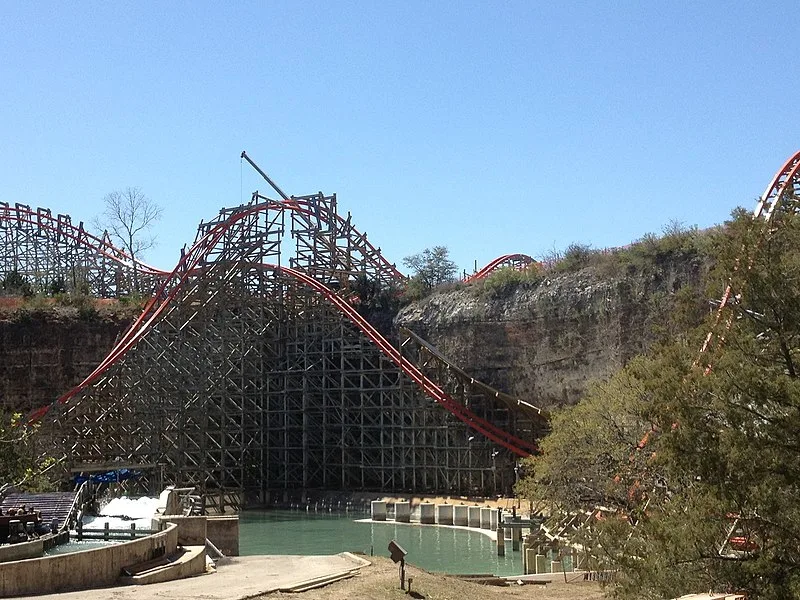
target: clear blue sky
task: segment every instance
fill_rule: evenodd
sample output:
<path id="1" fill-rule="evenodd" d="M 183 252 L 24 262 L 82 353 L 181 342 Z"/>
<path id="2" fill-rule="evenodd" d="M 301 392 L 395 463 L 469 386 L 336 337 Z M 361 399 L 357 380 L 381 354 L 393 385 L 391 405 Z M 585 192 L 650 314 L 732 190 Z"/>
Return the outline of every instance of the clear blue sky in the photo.
<path id="1" fill-rule="evenodd" d="M 576 241 L 600 247 L 626 244 L 675 220 L 703 227 L 724 221 L 736 205 L 751 206 L 782 162 L 800 147 L 797 91 L 800 87 L 790 2 L 380 2 L 29 2 L 0 0 L 0 200 L 48 207 L 88 222 L 101 211 L 105 193 L 135 185 L 164 207 L 159 246 L 145 258 L 159 267 L 172 268 L 184 243 L 191 242 L 198 222 L 268 186 L 238 157 L 243 149 L 290 194 L 338 193 L 340 205 L 392 262 L 432 245 L 446 245 L 461 269 L 511 251 L 539 255 Z"/>

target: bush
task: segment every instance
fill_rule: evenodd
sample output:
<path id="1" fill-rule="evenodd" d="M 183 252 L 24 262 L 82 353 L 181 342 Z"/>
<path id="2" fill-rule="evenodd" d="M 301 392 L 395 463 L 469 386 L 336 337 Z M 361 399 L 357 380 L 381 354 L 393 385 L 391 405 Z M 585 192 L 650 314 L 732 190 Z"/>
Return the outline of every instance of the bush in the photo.
<path id="1" fill-rule="evenodd" d="M 634 243 L 624 247 L 595 250 L 586 244 L 572 243 L 562 252 L 555 250 L 548 251 L 544 256 L 542 262 L 550 273 L 565 273 L 576 272 L 587 267 L 594 267 L 602 276 L 611 277 L 637 273 L 657 275 L 678 262 L 685 262 L 687 259 L 709 257 L 713 250 L 713 241 L 719 234 L 720 228 L 699 231 L 696 227 L 687 227 L 678 221 L 673 221 L 664 227 L 662 235 L 647 233 Z"/>
<path id="2" fill-rule="evenodd" d="M 24 276 L 16 270 L 7 272 L 0 283 L 3 295 L 8 296 L 18 296 L 29 297 L 33 296 L 33 290 L 30 284 Z"/>
<path id="3" fill-rule="evenodd" d="M 512 267 L 505 267 L 495 270 L 482 280 L 479 284 L 478 290 L 494 296 L 502 295 L 515 288 L 520 284 L 526 282 L 537 282 L 542 279 L 543 275 L 542 267 L 537 263 L 532 263 L 523 269 L 519 269 Z"/>

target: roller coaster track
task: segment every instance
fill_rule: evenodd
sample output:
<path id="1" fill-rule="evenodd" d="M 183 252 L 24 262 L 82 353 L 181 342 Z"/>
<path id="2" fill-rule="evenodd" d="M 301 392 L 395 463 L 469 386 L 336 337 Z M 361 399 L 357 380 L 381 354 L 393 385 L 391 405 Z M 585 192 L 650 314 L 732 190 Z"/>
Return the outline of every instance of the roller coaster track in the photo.
<path id="1" fill-rule="evenodd" d="M 77 227 L 72 224 L 70 216 L 59 214 L 54 219 L 50 210 L 43 208 L 31 209 L 30 206 L 19 204 L 12 206 L 5 202 L 0 202 L 0 229 L 23 223 L 35 226 L 42 230 L 55 234 L 57 238 L 62 237 L 94 250 L 99 254 L 116 262 L 123 266 L 130 267 L 137 266 L 141 272 L 157 275 L 163 275 L 167 272 L 151 266 L 137 259 L 132 259 L 125 251 L 118 248 L 112 244 L 107 234 L 100 238 L 84 230 L 82 221 Z"/>
<path id="2" fill-rule="evenodd" d="M 329 199 L 320 194 L 300 197 L 293 196 L 286 200 L 275 200 L 255 192 L 251 200 L 252 209 L 248 211 L 248 215 L 254 214 L 272 209 L 287 212 L 299 218 L 311 230 L 320 231 L 324 224 L 333 235 L 315 234 L 314 239 L 331 258 L 330 263 L 325 265 L 326 270 L 342 276 L 350 276 L 364 274 L 366 266 L 369 273 L 383 284 L 390 285 L 404 283 L 407 278 L 391 263 L 381 254 L 381 249 L 374 246 L 368 239 L 366 233 L 361 233 L 353 226 L 351 215 L 343 217 L 334 210 L 327 210 L 321 206 Z M 347 248 L 341 248 L 337 246 L 337 240 L 346 240 Z M 353 253 L 361 256 L 360 265 L 354 264 Z M 222 216 L 229 218 L 237 209 L 223 212 Z M 212 223 L 201 225 L 200 232 L 208 228 Z M 300 261 L 302 257 L 294 257 L 293 263 Z"/>
<path id="3" fill-rule="evenodd" d="M 759 199 L 753 214 L 754 226 L 759 219 L 763 221 L 764 233 L 760 238 L 762 244 L 769 234 L 769 227 L 775 216 L 783 210 L 797 211 L 798 196 L 800 192 L 800 151 L 789 158 L 774 176 Z M 709 352 L 714 346 L 724 343 L 724 333 L 719 333 L 721 328 L 723 332 L 731 328 L 733 315 L 724 316 L 728 311 L 732 298 L 732 286 L 729 281 L 718 305 L 713 326 L 704 340 L 697 363 L 701 362 L 703 356 Z M 738 259 L 734 266 L 734 273 L 743 267 Z M 705 367 L 707 373 L 712 367 L 708 363 Z M 750 269 L 751 266 L 748 259 L 745 269 Z"/>
<path id="4" fill-rule="evenodd" d="M 39 277 L 52 277 L 56 274 L 62 275 L 77 270 L 86 271 L 90 270 L 105 271 L 100 262 L 115 265 L 120 269 L 152 281 L 168 274 L 130 256 L 111 242 L 107 232 L 100 238 L 84 229 L 82 221 L 75 227 L 69 215 L 58 214 L 55 218 L 49 209 L 41 208 L 34 209 L 19 203 L 12 206 L 5 202 L 0 202 L 0 238 L 5 241 L 4 248 L 12 250 L 12 254 L 0 257 L 6 270 L 16 270 L 24 276 Z M 25 256 L 26 249 L 19 247 L 27 245 L 21 241 L 26 240 L 28 246 L 39 246 L 43 241 L 50 244 L 49 249 L 42 253 L 29 247 L 27 251 L 33 256 Z M 108 289 L 95 289 L 95 293 L 104 296 L 109 294 Z M 96 284 L 98 288 L 117 288 L 116 282 L 112 285 Z M 119 279 L 117 275 L 105 274 L 109 280 Z"/>
<path id="5" fill-rule="evenodd" d="M 201 224 L 195 244 L 184 253 L 175 269 L 163 279 L 162 283 L 141 314 L 100 364 L 80 383 L 59 398 L 54 404 L 65 405 L 94 383 L 114 365 L 120 362 L 127 352 L 152 329 L 175 301 L 180 290 L 195 284 L 209 266 L 215 248 L 231 231 L 236 224 L 241 224 L 251 217 L 267 211 L 287 211 L 319 226 L 319 221 L 332 221 L 312 198 L 293 198 L 288 201 L 274 201 L 255 194 L 253 203 L 223 213 L 219 221 Z M 472 429 L 519 456 L 526 456 L 536 451 L 536 446 L 497 427 L 458 403 L 433 381 L 424 375 L 417 366 L 404 357 L 353 308 L 341 295 L 310 275 L 295 268 L 264 264 L 249 266 L 276 271 L 294 278 L 323 296 L 354 324 L 427 395 Z M 352 255 L 353 247 L 360 252 L 378 278 L 397 282 L 402 276 L 365 237 L 354 229 L 349 218 L 335 220 L 340 234 L 350 240 L 346 254 Z M 327 266 L 336 272 L 350 273 L 348 262 L 338 261 Z M 46 406 L 29 415 L 29 423 L 42 419 L 52 407 Z M 328 247 L 336 249 L 334 243 Z"/>
<path id="6" fill-rule="evenodd" d="M 752 216 L 752 226 L 763 228 L 757 242 L 763 244 L 777 225 L 774 219 L 782 212 L 800 212 L 800 151 L 789 158 L 772 179 L 759 199 Z M 732 309 L 735 298 L 731 277 L 725 289 L 714 316 L 711 328 L 705 338 L 694 366 L 703 368 L 704 375 L 709 375 L 713 367 L 710 355 L 725 344 L 725 333 L 733 326 L 735 316 Z M 591 528 L 595 517 L 579 522 L 579 514 L 556 515 L 550 519 L 559 527 L 556 537 L 544 526 L 538 535 L 545 541 L 556 540 L 567 545 L 583 544 L 587 537 L 586 530 Z M 720 555 L 727 548 L 739 550 L 748 544 L 747 538 L 736 531 L 740 518 L 735 517 L 719 550 Z M 642 452 L 661 431 L 652 424 L 649 429 L 635 446 L 635 452 Z M 746 248 L 742 248 L 742 254 L 735 262 L 732 276 L 742 268 L 748 269 L 752 267 L 751 256 L 744 254 Z M 629 500 L 640 494 L 640 480 L 636 479 L 628 491 Z M 595 506 L 584 514 L 594 515 L 610 509 Z M 673 421 L 672 428 L 677 429 L 680 424 Z M 618 474 L 614 481 L 621 480 Z M 566 523 L 569 527 L 560 527 Z M 634 460 L 635 453 L 629 460 Z"/>
<path id="7" fill-rule="evenodd" d="M 775 216 L 783 210 L 797 210 L 797 200 L 800 189 L 800 152 L 797 152 L 781 167 L 772 179 L 759 199 L 753 213 L 753 227 L 758 226 L 760 220 L 763 231 L 758 243 L 763 244 L 770 234 L 770 226 Z M 734 315 L 730 308 L 733 301 L 733 288 L 730 278 L 718 304 L 712 325 L 704 340 L 694 365 L 698 366 L 702 365 L 706 375 L 712 371 L 712 363 L 709 357 L 713 350 L 722 346 L 725 340 L 725 334 L 733 325 Z M 644 435 L 637 445 L 637 451 L 645 448 L 653 435 L 659 431 L 653 426 Z M 742 268 L 742 258 L 745 262 L 744 269 L 751 269 L 750 258 L 740 256 L 735 262 L 732 276 Z M 672 427 L 678 427 L 676 422 Z"/>
<path id="8" fill-rule="evenodd" d="M 523 458 L 538 450 L 532 443 L 513 436 L 476 415 L 466 407 L 458 403 L 433 381 L 423 374 L 418 367 L 407 359 L 351 306 L 333 291 L 312 278 L 296 270 L 272 265 L 262 265 L 268 269 L 274 269 L 286 274 L 290 275 L 321 294 L 333 304 L 365 333 L 367 337 L 429 396 L 461 421 L 474 430 Z"/>
<path id="9" fill-rule="evenodd" d="M 465 283 L 472 282 L 483 279 L 495 271 L 501 268 L 509 267 L 520 270 L 535 262 L 533 258 L 525 254 L 518 254 L 507 254 L 496 258 L 489 263 L 480 270 L 464 279 Z"/>
<path id="10" fill-rule="evenodd" d="M 137 259 L 132 259 L 125 251 L 118 248 L 111 242 L 107 234 L 102 237 L 98 237 L 85 230 L 82 221 L 77 227 L 71 223 L 71 216 L 59 214 L 54 218 L 50 210 L 43 208 L 31 209 L 30 206 L 19 204 L 12 206 L 5 202 L 0 202 L 0 228 L 4 229 L 14 225 L 25 224 L 32 225 L 59 238 L 64 238 L 94 251 L 99 255 L 114 261 L 122 266 L 130 268 L 136 267 L 141 273 L 155 275 L 166 275 L 168 272 L 151 266 Z"/>

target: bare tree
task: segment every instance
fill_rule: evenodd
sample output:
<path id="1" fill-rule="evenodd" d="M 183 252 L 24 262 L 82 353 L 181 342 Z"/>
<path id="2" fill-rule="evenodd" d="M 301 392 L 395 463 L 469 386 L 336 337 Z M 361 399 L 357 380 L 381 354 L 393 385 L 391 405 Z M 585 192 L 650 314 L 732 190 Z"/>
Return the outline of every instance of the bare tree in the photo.
<path id="1" fill-rule="evenodd" d="M 153 225 L 161 218 L 162 208 L 149 198 L 137 187 L 128 187 L 121 191 L 114 191 L 106 195 L 103 199 L 105 209 L 96 220 L 96 225 L 100 228 L 106 230 L 114 241 L 134 260 L 134 285 L 138 289 L 139 285 L 138 270 L 134 259 L 140 259 L 144 252 L 156 245 L 156 238 L 150 231 Z"/>

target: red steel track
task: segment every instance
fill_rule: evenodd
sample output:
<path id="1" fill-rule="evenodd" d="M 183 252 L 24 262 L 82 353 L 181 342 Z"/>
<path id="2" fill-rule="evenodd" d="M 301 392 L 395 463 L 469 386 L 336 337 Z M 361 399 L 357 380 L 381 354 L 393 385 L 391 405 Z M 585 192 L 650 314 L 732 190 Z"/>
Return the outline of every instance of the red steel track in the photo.
<path id="1" fill-rule="evenodd" d="M 791 187 L 800 186 L 800 151 L 798 151 L 779 169 L 759 199 L 753 214 L 753 221 L 762 218 L 766 224 L 770 223 L 776 209 L 780 208 L 786 193 Z M 707 335 L 700 351 L 701 357 L 709 350 L 715 339 L 715 332 L 727 308 L 731 298 L 732 286 L 728 283 L 721 299 L 715 316 L 714 327 Z M 734 266 L 734 273 L 742 266 L 739 259 Z M 725 331 L 731 326 L 730 316 L 726 321 Z M 721 336 L 717 335 L 720 343 L 724 340 Z M 710 371 L 710 365 L 706 365 L 706 372 Z M 750 268 L 749 263 L 746 268 Z"/>
<path id="2" fill-rule="evenodd" d="M 32 423 L 41 419 L 54 404 L 65 404 L 97 380 L 124 356 L 141 338 L 145 336 L 173 302 L 180 291 L 190 278 L 202 276 L 202 263 L 222 237 L 239 221 L 246 217 L 270 208 L 288 209 L 308 215 L 314 214 L 313 209 L 306 204 L 294 201 L 285 202 L 270 201 L 251 205 L 214 225 L 198 239 L 189 251 L 184 253 L 176 268 L 165 276 L 159 288 L 139 316 L 106 357 L 83 381 L 60 397 L 51 405 L 40 408 L 29 416 L 28 422 Z M 471 428 L 523 458 L 538 450 L 534 444 L 516 437 L 488 422 L 454 400 L 434 382 L 426 377 L 416 366 L 405 358 L 351 306 L 344 299 L 322 283 L 297 270 L 273 265 L 257 265 L 261 268 L 271 269 L 294 278 L 321 294 L 352 322 L 393 362 L 421 388 L 423 392 Z M 375 266 L 396 274 L 398 278 L 404 277 L 375 250 L 375 255 L 381 257 Z"/>
<path id="3" fill-rule="evenodd" d="M 485 278 L 494 271 L 505 266 L 511 266 L 518 269 L 523 268 L 535 262 L 533 258 L 525 254 L 509 254 L 503 255 L 493 260 L 477 272 L 465 278 L 463 282 L 467 283 L 479 280 Z"/>
<path id="4" fill-rule="evenodd" d="M 525 457 L 538 450 L 535 445 L 510 434 L 481 418 L 452 398 L 434 382 L 425 376 L 416 365 L 409 361 L 346 301 L 325 285 L 297 270 L 271 265 L 263 265 L 264 268 L 276 270 L 293 277 L 321 294 L 362 331 L 368 338 L 430 397 L 471 428 L 518 455 Z"/>
<path id="5" fill-rule="evenodd" d="M 69 215 L 58 215 L 54 218 L 49 210 L 40 208 L 35 211 L 26 205 L 18 204 L 11 206 L 4 202 L 0 202 L 0 228 L 12 223 L 23 223 L 33 225 L 55 235 L 56 239 L 62 238 L 70 240 L 126 267 L 131 268 L 135 265 L 141 273 L 163 276 L 169 273 L 158 269 L 131 257 L 124 251 L 113 245 L 107 235 L 100 238 L 86 231 L 81 224 L 77 227 L 72 224 Z"/>
<path id="6" fill-rule="evenodd" d="M 365 257 L 371 258 L 372 265 L 377 271 L 387 273 L 390 279 L 399 282 L 405 282 L 407 278 L 397 269 L 395 264 L 389 262 L 382 254 L 380 250 L 367 240 L 367 235 L 359 233 L 351 224 L 349 215 L 345 218 L 335 213 L 337 227 L 354 233 L 357 244 L 367 250 Z M 330 224 L 326 219 L 327 214 L 318 212 L 312 201 L 304 199 L 291 197 L 289 201 L 283 201 L 275 200 L 261 196 L 256 196 L 264 202 L 255 205 L 259 211 L 270 209 L 286 210 L 300 214 L 306 217 L 318 218 L 323 222 Z"/>
<path id="7" fill-rule="evenodd" d="M 765 224 L 770 224 L 776 209 L 780 209 L 787 192 L 796 187 L 800 187 L 800 150 L 786 161 L 784 165 L 779 169 L 760 197 L 753 213 L 753 219 L 754 225 L 758 219 L 763 219 Z M 729 314 L 723 319 L 728 310 L 732 294 L 732 286 L 730 281 L 726 286 L 715 315 L 713 324 L 703 343 L 694 365 L 700 366 L 714 345 L 719 346 L 724 343 L 724 332 L 729 330 L 733 323 L 733 315 Z M 652 436 L 659 431 L 652 425 L 636 446 L 637 450 L 643 450 L 648 444 Z M 704 372 L 707 376 L 713 368 L 709 360 L 703 367 Z M 741 257 L 736 260 L 734 267 L 734 274 L 741 268 Z M 673 423 L 672 428 L 678 427 L 678 423 Z M 762 241 L 768 234 L 768 228 L 767 233 L 762 236 Z M 746 268 L 749 269 L 751 265 L 747 264 Z"/>
<path id="8" fill-rule="evenodd" d="M 262 198 L 265 202 L 253 204 L 210 227 L 181 258 L 171 274 L 135 261 L 141 271 L 163 276 L 161 284 L 140 315 L 101 363 L 80 383 L 57 399 L 54 404 L 65 404 L 98 379 L 124 356 L 153 326 L 175 300 L 179 292 L 190 278 L 202 276 L 205 259 L 226 233 L 241 219 L 268 209 L 293 211 L 308 217 L 326 218 L 317 212 L 311 201 L 292 198 L 285 202 Z M 270 269 L 295 279 L 322 295 L 367 336 L 377 348 L 419 386 L 422 391 L 471 428 L 521 457 L 537 451 L 535 444 L 521 439 L 493 425 L 454 400 L 437 384 L 429 379 L 378 332 L 343 298 L 321 282 L 295 269 L 273 265 L 258 265 L 259 268 Z M 128 255 L 113 246 L 108 239 L 97 238 L 80 227 L 76 228 L 60 216 L 56 219 L 42 209 L 35 211 L 19 205 L 14 209 L 0 203 L 0 222 L 14 220 L 36 225 L 93 249 L 103 256 L 129 267 L 134 264 Z M 754 215 L 769 221 L 774 211 L 779 205 L 788 185 L 796 185 L 800 168 L 800 151 L 778 172 L 760 199 Z M 366 249 L 365 257 L 377 271 L 386 274 L 395 281 L 404 281 L 405 277 L 370 243 L 351 226 L 350 219 L 336 215 L 337 225 L 356 236 L 357 246 Z M 525 254 L 508 254 L 497 258 L 466 280 L 471 281 L 482 279 L 504 264 L 528 265 L 534 260 Z M 717 321 L 730 300 L 731 290 L 728 286 L 718 309 Z M 34 412 L 28 422 L 35 422 L 48 413 L 49 405 Z M 707 338 L 700 353 L 705 353 L 714 335 L 712 331 Z"/>

